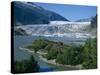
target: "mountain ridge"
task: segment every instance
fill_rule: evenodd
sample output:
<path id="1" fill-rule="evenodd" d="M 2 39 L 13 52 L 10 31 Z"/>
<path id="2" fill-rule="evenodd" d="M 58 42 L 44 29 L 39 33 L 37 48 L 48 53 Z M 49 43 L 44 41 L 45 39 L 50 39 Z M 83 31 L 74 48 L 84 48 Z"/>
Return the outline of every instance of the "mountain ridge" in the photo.
<path id="1" fill-rule="evenodd" d="M 26 2 L 14 2 L 16 1 L 12 2 L 12 3 L 14 7 L 14 17 L 15 25 L 21 24 L 25 25 L 30 24 L 49 24 L 50 21 L 59 20 L 66 21 L 70 21 L 60 15 L 52 11 L 48 10 L 45 9 L 39 6 L 38 7 L 35 3 L 34 5 Z"/>
<path id="2" fill-rule="evenodd" d="M 91 22 L 94 17 L 88 17 L 90 18 L 85 18 L 74 21 L 76 22 Z"/>

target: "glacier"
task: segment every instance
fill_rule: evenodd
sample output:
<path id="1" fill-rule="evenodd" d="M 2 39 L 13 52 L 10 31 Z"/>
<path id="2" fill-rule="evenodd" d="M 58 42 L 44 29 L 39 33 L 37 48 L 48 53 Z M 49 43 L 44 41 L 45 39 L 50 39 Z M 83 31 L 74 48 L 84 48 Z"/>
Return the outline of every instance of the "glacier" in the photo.
<path id="1" fill-rule="evenodd" d="M 37 36 L 53 37 L 61 37 L 74 38 L 78 38 L 76 39 L 81 38 L 86 38 L 84 39 L 91 38 L 92 37 L 91 33 L 84 31 L 85 28 L 89 26 L 90 26 L 91 22 L 75 22 L 61 21 L 51 21 L 50 24 L 38 24 L 28 25 L 24 25 L 16 26 L 15 29 L 16 30 L 20 28 L 24 30 L 25 30 L 28 35 Z"/>

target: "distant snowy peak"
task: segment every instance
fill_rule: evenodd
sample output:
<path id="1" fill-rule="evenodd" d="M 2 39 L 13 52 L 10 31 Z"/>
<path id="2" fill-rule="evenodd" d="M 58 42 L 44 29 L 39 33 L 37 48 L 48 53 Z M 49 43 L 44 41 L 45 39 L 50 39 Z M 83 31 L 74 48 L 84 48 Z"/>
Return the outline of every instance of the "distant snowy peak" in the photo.
<path id="1" fill-rule="evenodd" d="M 93 18 L 94 17 L 89 17 L 91 18 L 88 18 L 76 20 L 76 22 L 91 22 Z"/>

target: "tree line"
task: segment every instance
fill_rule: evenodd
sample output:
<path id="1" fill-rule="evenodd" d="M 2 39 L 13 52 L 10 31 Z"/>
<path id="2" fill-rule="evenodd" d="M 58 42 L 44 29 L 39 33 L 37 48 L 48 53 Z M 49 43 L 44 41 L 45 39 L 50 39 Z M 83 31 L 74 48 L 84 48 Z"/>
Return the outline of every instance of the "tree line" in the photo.
<path id="1" fill-rule="evenodd" d="M 92 68 L 96 68 L 97 66 L 97 38 L 93 38 L 95 39 L 88 39 L 85 44 L 86 45 L 75 46 L 77 45 L 72 45 L 64 44 L 61 42 L 57 42 L 51 41 L 44 39 L 39 39 L 33 42 L 32 45 L 26 47 L 28 48 L 35 51 L 36 52 L 40 50 L 47 53 L 48 54 L 43 55 L 43 57 L 49 60 L 55 59 L 57 63 L 65 65 L 77 65 L 81 64 L 84 68 L 88 69 Z"/>

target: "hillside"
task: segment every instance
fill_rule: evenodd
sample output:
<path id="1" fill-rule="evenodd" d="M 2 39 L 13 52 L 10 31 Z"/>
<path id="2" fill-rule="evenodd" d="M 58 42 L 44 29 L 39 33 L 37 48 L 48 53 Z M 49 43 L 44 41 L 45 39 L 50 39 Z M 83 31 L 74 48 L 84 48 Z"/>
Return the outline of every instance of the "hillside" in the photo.
<path id="1" fill-rule="evenodd" d="M 90 17 L 88 18 L 76 20 L 76 22 L 88 22 L 93 21 L 91 20 L 95 17 Z"/>
<path id="2" fill-rule="evenodd" d="M 12 5 L 14 8 L 14 12 L 13 16 L 14 14 L 14 19 L 15 25 L 20 25 L 35 24 L 47 24 L 51 21 L 58 20 L 67 21 L 69 21 L 60 15 L 56 13 L 45 9 L 41 7 L 36 5 L 35 3 L 27 2 L 22 2 L 14 1 L 13 3 L 12 1 Z"/>

